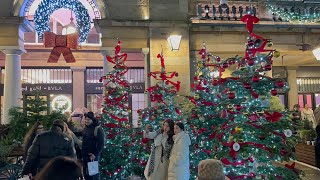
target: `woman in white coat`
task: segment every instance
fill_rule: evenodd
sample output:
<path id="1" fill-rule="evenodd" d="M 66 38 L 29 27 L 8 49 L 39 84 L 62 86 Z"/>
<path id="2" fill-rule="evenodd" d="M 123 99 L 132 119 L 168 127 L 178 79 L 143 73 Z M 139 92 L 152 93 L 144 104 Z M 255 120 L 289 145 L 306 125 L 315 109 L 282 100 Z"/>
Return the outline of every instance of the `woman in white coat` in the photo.
<path id="1" fill-rule="evenodd" d="M 169 167 L 168 180 L 189 180 L 190 175 L 189 166 L 189 146 L 191 145 L 191 141 L 189 135 L 184 132 L 184 125 L 180 122 L 179 122 L 174 125 L 174 131 L 175 135 L 173 136 L 174 142 L 174 144 L 171 153 Z"/>
<path id="2" fill-rule="evenodd" d="M 302 120 L 308 120 L 314 129 L 315 129 L 318 124 L 318 122 L 315 118 L 313 111 L 309 106 L 308 104 L 305 104 L 305 106 L 301 113 Z"/>
<path id="3" fill-rule="evenodd" d="M 167 120 L 163 123 L 163 127 L 161 130 L 154 132 L 149 132 L 149 128 L 147 125 L 146 127 L 144 135 L 145 138 L 154 139 L 154 144 L 152 148 L 151 153 L 144 171 L 144 174 L 147 180 L 167 180 L 169 161 L 169 159 L 172 147 L 174 142 L 173 143 L 174 127 L 174 122 L 171 120 Z"/>

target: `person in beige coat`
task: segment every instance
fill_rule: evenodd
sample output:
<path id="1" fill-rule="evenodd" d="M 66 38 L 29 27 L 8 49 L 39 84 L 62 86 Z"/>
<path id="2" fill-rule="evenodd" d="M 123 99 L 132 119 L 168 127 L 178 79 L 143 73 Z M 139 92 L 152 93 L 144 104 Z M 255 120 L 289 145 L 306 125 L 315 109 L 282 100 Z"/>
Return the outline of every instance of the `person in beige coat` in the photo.
<path id="1" fill-rule="evenodd" d="M 163 128 L 160 130 L 153 132 L 149 132 L 150 128 L 147 124 L 144 135 L 145 138 L 154 139 L 154 144 L 152 147 L 151 153 L 144 171 L 145 178 L 148 180 L 167 180 L 169 161 L 169 159 L 172 147 L 174 142 L 173 141 L 173 137 L 174 133 L 173 130 L 174 126 L 174 122 L 171 120 L 166 120 L 163 124 Z"/>
<path id="2" fill-rule="evenodd" d="M 309 106 L 308 104 L 305 104 L 305 106 L 301 113 L 302 120 L 306 120 L 310 122 L 313 128 L 315 129 L 318 123 L 318 122 L 315 118 L 313 111 Z"/>
<path id="3" fill-rule="evenodd" d="M 171 153 L 168 172 L 168 180 L 189 180 L 190 176 L 189 166 L 189 146 L 191 145 L 191 141 L 189 135 L 184 132 L 184 127 L 183 123 L 179 122 L 177 123 L 176 123 L 174 127 L 174 131 L 175 135 L 173 136 L 174 142 L 174 144 Z"/>

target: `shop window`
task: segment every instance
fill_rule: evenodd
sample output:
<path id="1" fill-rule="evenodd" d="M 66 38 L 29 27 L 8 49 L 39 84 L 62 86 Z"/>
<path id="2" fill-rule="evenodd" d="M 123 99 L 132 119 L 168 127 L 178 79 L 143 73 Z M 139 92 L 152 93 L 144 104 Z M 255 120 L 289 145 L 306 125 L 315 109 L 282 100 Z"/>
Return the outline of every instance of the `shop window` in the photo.
<path id="1" fill-rule="evenodd" d="M 131 110 L 132 114 L 132 123 L 134 127 L 138 127 L 138 124 L 139 116 L 137 112 L 137 110 L 142 109 L 146 108 L 145 107 L 145 94 L 143 93 L 139 93 L 137 94 L 132 94 L 132 112 Z"/>
<path id="2" fill-rule="evenodd" d="M 71 69 L 22 69 L 21 76 L 22 80 L 22 84 L 45 84 L 72 83 L 72 73 Z"/>
<path id="3" fill-rule="evenodd" d="M 316 93 L 315 96 L 315 104 L 317 108 L 320 104 L 320 94 L 318 93 Z"/>
<path id="4" fill-rule="evenodd" d="M 103 112 L 101 110 L 102 108 L 103 98 L 102 94 L 87 94 L 87 108 L 91 111 L 95 113 L 99 113 Z"/>
<path id="5" fill-rule="evenodd" d="M 308 104 L 310 108 L 311 107 L 312 109 L 316 109 L 315 108 L 313 105 L 314 103 L 312 102 L 314 102 L 313 98 L 313 94 L 309 93 L 310 94 L 299 94 L 298 97 L 298 103 L 300 106 L 301 111 L 304 108 L 305 104 Z"/>
<path id="6" fill-rule="evenodd" d="M 126 74 L 125 73 L 124 77 L 129 83 L 140 83 L 144 82 L 144 69 L 142 68 L 130 68 Z M 91 68 L 86 70 L 86 82 L 89 83 L 100 83 L 99 80 L 103 75 L 104 77 L 103 69 L 101 68 Z"/>

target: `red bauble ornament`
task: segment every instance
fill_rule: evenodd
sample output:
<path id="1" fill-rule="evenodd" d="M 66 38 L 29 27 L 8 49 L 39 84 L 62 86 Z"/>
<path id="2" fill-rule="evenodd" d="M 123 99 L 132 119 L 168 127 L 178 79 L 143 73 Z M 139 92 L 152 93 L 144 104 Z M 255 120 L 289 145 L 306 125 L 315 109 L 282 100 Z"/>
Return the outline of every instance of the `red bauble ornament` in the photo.
<path id="1" fill-rule="evenodd" d="M 175 75 L 177 78 L 179 74 L 177 73 L 175 73 Z"/>
<path id="2" fill-rule="evenodd" d="M 212 84 L 213 86 L 217 86 L 219 83 L 219 81 L 217 80 L 213 80 Z"/>
<path id="3" fill-rule="evenodd" d="M 271 95 L 276 96 L 278 93 L 276 89 L 272 89 L 274 90 L 271 90 L 270 94 L 271 92 Z"/>
<path id="4" fill-rule="evenodd" d="M 238 111 L 240 111 L 242 108 L 242 106 L 240 105 L 235 105 L 235 109 Z"/>
<path id="5" fill-rule="evenodd" d="M 220 115 L 221 118 L 226 118 L 228 115 L 227 110 L 221 110 Z"/>
<path id="6" fill-rule="evenodd" d="M 229 93 L 228 94 L 228 98 L 230 99 L 234 99 L 235 98 L 235 94 L 231 92 Z"/>
<path id="7" fill-rule="evenodd" d="M 209 83 L 207 81 L 203 81 L 203 84 L 206 85 Z"/>
<path id="8" fill-rule="evenodd" d="M 223 63 L 222 67 L 224 68 L 228 68 L 229 66 L 229 64 L 227 63 Z"/>
<path id="9" fill-rule="evenodd" d="M 272 66 L 270 65 L 266 65 L 265 68 L 266 71 L 270 71 L 272 68 Z"/>
<path id="10" fill-rule="evenodd" d="M 195 77 L 192 79 L 197 80 L 198 79 L 197 76 L 193 76 Z"/>
<path id="11" fill-rule="evenodd" d="M 285 83 L 281 80 L 280 80 L 276 82 L 275 85 L 280 88 L 282 88 L 283 87 Z"/>
<path id="12" fill-rule="evenodd" d="M 254 83 L 259 82 L 259 76 L 253 76 L 252 78 L 252 82 L 256 82 Z"/>
<path id="13" fill-rule="evenodd" d="M 245 89 L 251 89 L 251 85 L 249 83 L 245 82 L 244 81 L 243 85 Z"/>
<path id="14" fill-rule="evenodd" d="M 220 57 L 216 57 L 216 61 L 219 62 L 221 61 L 221 58 Z"/>
<path id="15" fill-rule="evenodd" d="M 253 66 L 254 64 L 254 60 L 253 59 L 249 59 L 247 62 L 249 66 Z"/>

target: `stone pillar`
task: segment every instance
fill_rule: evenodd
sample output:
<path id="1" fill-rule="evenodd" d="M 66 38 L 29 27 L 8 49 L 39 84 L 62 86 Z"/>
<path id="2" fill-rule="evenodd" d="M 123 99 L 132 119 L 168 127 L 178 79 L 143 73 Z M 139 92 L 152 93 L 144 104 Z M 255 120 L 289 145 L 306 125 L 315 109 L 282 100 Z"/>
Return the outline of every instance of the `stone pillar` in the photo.
<path id="1" fill-rule="evenodd" d="M 25 50 L 18 47 L 0 47 L 0 49 L 5 55 L 5 69 L 4 90 L 4 107 L 3 118 L 1 124 L 6 124 L 10 123 L 8 111 L 13 107 L 21 107 L 22 94 L 21 73 L 21 54 L 25 53 Z"/>
<path id="2" fill-rule="evenodd" d="M 146 93 L 146 91 L 150 86 L 150 77 L 148 75 L 150 72 L 150 61 L 148 57 L 149 52 L 149 48 L 142 48 L 142 52 L 144 56 L 144 69 L 145 85 L 145 107 L 151 107 L 151 103 L 149 93 Z"/>
<path id="3" fill-rule="evenodd" d="M 288 67 L 287 70 L 287 77 L 290 88 L 290 91 L 288 93 L 288 108 L 291 110 L 295 104 L 298 104 L 298 94 L 297 77 L 297 72 L 296 67 Z"/>
<path id="4" fill-rule="evenodd" d="M 103 69 L 104 75 L 105 75 L 113 69 L 114 64 L 113 64 L 109 62 L 108 62 L 106 57 L 109 56 L 114 56 L 115 51 L 114 47 L 102 47 L 101 49 L 101 53 L 103 56 Z"/>
<path id="5" fill-rule="evenodd" d="M 73 73 L 73 95 L 72 97 L 73 109 L 86 107 L 85 102 L 85 95 L 84 91 L 85 87 L 84 85 L 85 81 L 85 77 L 84 73 L 86 69 L 86 67 L 71 67 L 71 69 Z"/>

